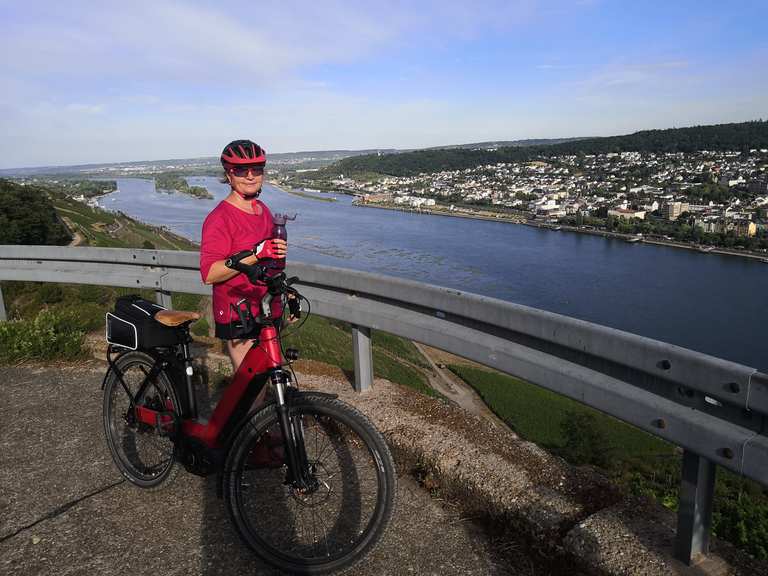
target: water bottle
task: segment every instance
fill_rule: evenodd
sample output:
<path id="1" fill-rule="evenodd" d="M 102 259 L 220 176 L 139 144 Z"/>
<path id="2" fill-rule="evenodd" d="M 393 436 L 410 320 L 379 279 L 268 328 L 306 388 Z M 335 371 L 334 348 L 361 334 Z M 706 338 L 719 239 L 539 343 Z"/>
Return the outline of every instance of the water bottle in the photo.
<path id="1" fill-rule="evenodd" d="M 272 238 L 285 240 L 287 243 L 287 237 L 286 222 L 290 220 L 295 220 L 297 214 L 290 215 L 278 213 L 273 213 L 273 221 Z M 272 265 L 276 269 L 281 270 L 285 268 L 285 258 L 282 258 L 273 260 Z"/>

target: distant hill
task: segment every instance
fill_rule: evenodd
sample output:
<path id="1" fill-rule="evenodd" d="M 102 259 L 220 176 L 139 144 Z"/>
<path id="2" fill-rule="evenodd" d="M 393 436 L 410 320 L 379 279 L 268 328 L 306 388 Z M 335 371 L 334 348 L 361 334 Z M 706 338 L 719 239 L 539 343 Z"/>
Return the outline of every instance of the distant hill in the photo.
<path id="1" fill-rule="evenodd" d="M 494 149 L 510 147 L 545 146 L 587 139 L 591 137 L 576 137 L 574 138 L 536 139 L 525 139 L 509 141 L 491 141 L 463 144 L 444 146 L 438 146 L 426 148 L 423 150 L 448 149 Z M 416 151 L 414 150 L 406 150 L 409 151 Z"/>
<path id="2" fill-rule="evenodd" d="M 102 177 L 151 177 L 157 173 L 176 172 L 187 176 L 194 175 L 219 175 L 221 171 L 221 164 L 218 156 L 196 158 L 134 161 L 64 166 L 48 166 L 0 169 L 0 178 L 26 178 L 35 176 L 60 179 Z M 282 165 L 296 167 L 323 167 L 349 156 L 382 153 L 393 153 L 399 151 L 392 149 L 367 149 L 365 150 L 341 150 L 309 151 L 282 153 L 268 153 L 268 165 L 274 167 Z"/>
<path id="3" fill-rule="evenodd" d="M 479 142 L 418 149 L 319 150 L 284 153 L 268 153 L 269 165 L 279 170 L 324 169 L 327 174 L 376 173 L 401 176 L 469 168 L 479 165 L 528 160 L 544 156 L 632 151 L 675 152 L 691 152 L 699 150 L 747 150 L 751 148 L 768 148 L 768 121 L 755 121 L 742 123 L 642 131 L 627 135 L 607 137 L 590 137 Z M 186 176 L 197 175 L 218 175 L 222 170 L 217 156 L 198 158 L 143 161 L 66 166 L 0 169 L 0 177 L 22 177 L 39 176 L 68 178 L 119 177 L 152 177 L 158 173 L 173 171 Z"/>
<path id="4" fill-rule="evenodd" d="M 578 139 L 547 145 L 507 146 L 496 149 L 459 147 L 454 147 L 420 150 L 395 154 L 357 156 L 344 159 L 325 169 L 329 173 L 377 173 L 398 176 L 410 176 L 418 174 L 471 168 L 485 164 L 526 161 L 542 157 L 631 151 L 648 152 L 693 152 L 703 150 L 727 150 L 744 151 L 754 148 L 768 148 L 768 121 L 753 121 L 751 122 L 642 131 L 627 135 Z"/>

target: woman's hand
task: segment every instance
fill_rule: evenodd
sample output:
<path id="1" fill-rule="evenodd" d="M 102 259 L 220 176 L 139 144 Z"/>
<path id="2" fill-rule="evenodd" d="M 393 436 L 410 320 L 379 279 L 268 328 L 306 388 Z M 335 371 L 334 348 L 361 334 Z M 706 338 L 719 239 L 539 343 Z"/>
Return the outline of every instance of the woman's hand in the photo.
<path id="1" fill-rule="evenodd" d="M 268 239 L 256 245 L 253 250 L 254 255 L 259 259 L 266 258 L 270 258 L 281 259 L 286 257 L 287 251 L 287 241 L 280 239 Z"/>

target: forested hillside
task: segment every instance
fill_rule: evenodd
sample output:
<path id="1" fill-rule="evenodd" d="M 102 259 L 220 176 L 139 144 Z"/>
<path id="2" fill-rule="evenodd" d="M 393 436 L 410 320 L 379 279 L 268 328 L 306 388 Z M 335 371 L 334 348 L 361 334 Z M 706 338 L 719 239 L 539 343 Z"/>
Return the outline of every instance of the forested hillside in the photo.
<path id="1" fill-rule="evenodd" d="M 67 245 L 71 240 L 71 235 L 58 215 L 48 194 L 44 189 L 30 185 L 24 186 L 5 180 L 0 179 L 0 244 L 59 245 Z"/>
<path id="2" fill-rule="evenodd" d="M 377 173 L 395 176 L 410 176 L 418 174 L 470 168 L 485 164 L 527 161 L 541 157 L 633 151 L 648 152 L 693 152 L 701 150 L 726 150 L 743 151 L 755 148 L 768 148 L 768 121 L 755 121 L 742 123 L 642 131 L 628 135 L 578 140 L 543 146 L 508 147 L 491 150 L 480 149 L 470 150 L 456 148 L 448 149 L 430 149 L 398 154 L 368 155 L 346 158 L 327 168 L 326 172 L 347 174 L 364 173 Z"/>

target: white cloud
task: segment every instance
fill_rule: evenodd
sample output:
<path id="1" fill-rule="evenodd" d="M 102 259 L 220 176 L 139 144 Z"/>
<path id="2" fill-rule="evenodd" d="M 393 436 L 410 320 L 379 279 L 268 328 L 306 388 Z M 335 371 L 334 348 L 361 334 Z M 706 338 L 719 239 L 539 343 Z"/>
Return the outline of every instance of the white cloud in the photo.
<path id="1" fill-rule="evenodd" d="M 576 55 L 562 54 L 555 48 L 532 57 L 524 67 L 536 80 L 527 84 L 526 71 L 501 70 L 501 84 L 492 90 L 458 76 L 445 79 L 416 57 L 411 61 L 401 55 L 429 51 L 457 56 L 452 43 L 473 47 L 475 40 L 514 38 L 517 30 L 545 26 L 554 18 L 568 20 L 575 11 L 594 9 L 594 1 L 577 5 L 565 0 L 483 0 L 472 3 L 455 0 L 353 2 L 341 0 L 226 4 L 191 0 L 137 0 L 133 2 L 71 0 L 66 3 L 40 0 L 30 4 L 0 3 L 0 167 L 207 155 L 216 154 L 223 141 L 242 136 L 257 138 L 271 151 L 326 148 L 411 147 L 486 140 L 594 134 L 681 123 L 677 118 L 725 118 L 712 111 L 734 101 L 732 91 L 754 95 L 734 116 L 747 117 L 765 103 L 766 81 L 754 72 L 765 68 L 765 55 L 737 71 L 687 60 L 677 53 L 634 60 L 619 52 L 614 60 L 592 69 Z M 376 78 L 376 68 L 362 83 L 391 88 L 381 96 L 369 86 L 351 88 L 334 72 L 360 69 L 389 58 L 393 78 Z M 478 54 L 468 54 L 457 70 L 477 62 Z M 432 82 L 443 83 L 445 91 L 431 87 Z"/>
<path id="2" fill-rule="evenodd" d="M 103 113 L 105 109 L 103 105 L 99 104 L 70 103 L 64 108 L 68 111 L 77 113 L 98 114 Z"/>
<path id="3" fill-rule="evenodd" d="M 412 3 L 402 1 L 369 3 L 333 0 L 322 2 L 296 2 L 266 1 L 230 4 L 167 0 L 135 0 L 131 2 L 73 0 L 68 2 L 45 2 L 41 0 L 23 8 L 5 7 L 8 14 L 0 36 L 0 53 L 13 56 L 0 60 L 0 69 L 26 76 L 58 75 L 62 77 L 109 78 L 130 74 L 146 78 L 183 81 L 191 85 L 217 80 L 249 85 L 261 85 L 308 64 L 360 61 L 373 51 L 384 50 L 404 34 L 423 34 L 425 39 L 434 36 L 448 42 L 457 36 L 515 24 L 531 16 L 538 3 L 532 0 L 489 0 L 470 5 L 456 0 Z"/>
<path id="4" fill-rule="evenodd" d="M 608 64 L 592 72 L 590 76 L 573 84 L 588 90 L 600 90 L 608 88 L 632 85 L 636 86 L 643 85 L 647 87 L 653 86 L 671 79 L 678 79 L 690 74 L 688 62 L 684 60 L 674 59 L 655 62 L 633 63 L 614 63 Z"/>
<path id="5" fill-rule="evenodd" d="M 26 6 L 10 3 L 0 6 L 0 71 L 5 87 L 0 96 L 0 163 L 6 165 L 103 159 L 105 138 L 126 144 L 112 154 L 149 154 L 157 142 L 173 140 L 186 155 L 194 150 L 184 144 L 195 130 L 213 137 L 224 132 L 219 125 L 269 114 L 283 119 L 277 134 L 291 133 L 295 140 L 285 148 L 303 147 L 310 142 L 331 141 L 323 132 L 332 133 L 334 127 L 319 128 L 334 106 L 337 124 L 344 124 L 345 112 L 356 107 L 346 97 L 334 97 L 326 110 L 316 104 L 325 99 L 330 83 L 323 78 L 304 79 L 304 72 L 314 66 L 347 64 L 425 41 L 438 43 L 512 26 L 532 16 L 538 3 L 533 0 L 485 0 L 471 6 L 457 0 L 413 3 L 402 0 L 368 3 L 337 0 L 292 2 L 269 0 L 254 3 L 224 4 L 217 2 L 167 0 L 103 1 L 75 0 L 60 2 L 39 0 Z M 359 109 L 356 128 L 345 132 L 355 141 L 374 140 L 372 129 L 365 138 L 355 136 L 365 122 L 372 123 L 377 111 Z M 30 150 L 51 150 L 51 158 L 29 157 Z M 160 130 L 173 131 L 177 138 L 156 135 Z M 388 134 L 397 122 L 377 128 Z M 138 144 L 142 139 L 154 142 L 150 146 Z M 99 116 L 97 125 L 88 116 Z M 303 137 L 306 129 L 315 136 Z M 159 155 L 178 155 L 169 151 Z"/>

